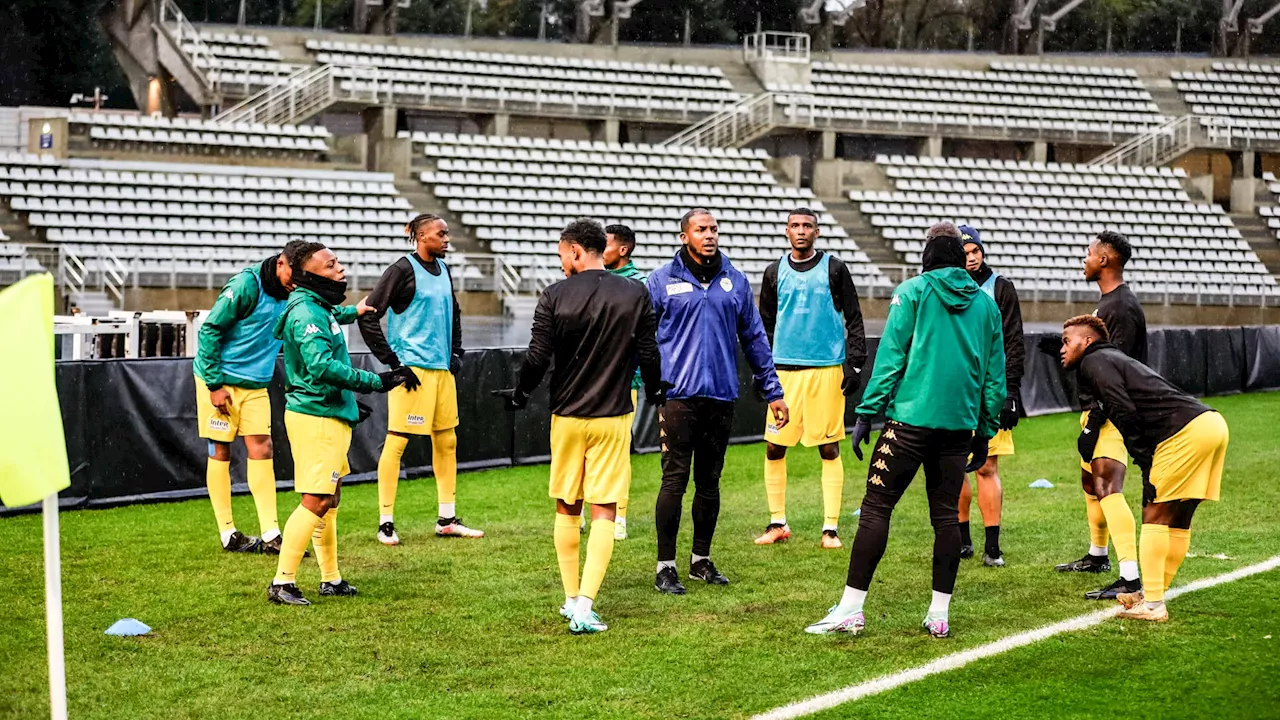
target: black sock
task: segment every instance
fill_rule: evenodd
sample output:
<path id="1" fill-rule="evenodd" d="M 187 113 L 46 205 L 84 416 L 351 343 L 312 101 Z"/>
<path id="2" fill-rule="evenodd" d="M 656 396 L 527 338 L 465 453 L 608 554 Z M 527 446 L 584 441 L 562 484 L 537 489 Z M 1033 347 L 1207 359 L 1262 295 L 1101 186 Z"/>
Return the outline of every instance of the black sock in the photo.
<path id="1" fill-rule="evenodd" d="M 970 522 L 960 522 L 959 525 L 961 536 L 961 544 L 965 546 L 972 546 L 972 541 L 970 533 Z"/>
<path id="2" fill-rule="evenodd" d="M 985 553 L 993 558 L 1000 558 L 1002 553 L 1000 549 L 999 540 L 1000 526 L 991 526 L 985 528 Z"/>

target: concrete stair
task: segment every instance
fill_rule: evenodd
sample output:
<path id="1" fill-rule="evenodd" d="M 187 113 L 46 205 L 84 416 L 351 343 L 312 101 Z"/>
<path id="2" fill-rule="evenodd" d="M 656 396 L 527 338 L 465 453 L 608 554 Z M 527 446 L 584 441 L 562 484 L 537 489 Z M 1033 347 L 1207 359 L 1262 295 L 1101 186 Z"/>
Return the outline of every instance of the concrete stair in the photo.
<path id="1" fill-rule="evenodd" d="M 1265 220 L 1258 215 L 1230 214 L 1233 223 L 1270 273 L 1280 280 L 1280 243 L 1275 236 L 1275 231 L 1267 227 Z"/>
<path id="2" fill-rule="evenodd" d="M 0 204 L 0 228 L 12 243 L 35 244 L 42 242 L 36 232 L 16 213 Z"/>
<path id="3" fill-rule="evenodd" d="M 745 63 L 732 63 L 719 65 L 736 92 L 755 96 L 764 92 L 764 88 L 750 68 Z"/>
<path id="4" fill-rule="evenodd" d="M 71 293 L 70 301 L 72 306 L 79 310 L 80 314 L 97 317 L 105 316 L 111 312 L 118 309 L 116 305 L 105 291 L 91 290 L 80 292 Z"/>
<path id="5" fill-rule="evenodd" d="M 869 221 L 850 200 L 839 198 L 824 198 L 823 203 L 839 225 L 845 229 L 850 236 L 867 255 L 870 261 L 883 269 L 887 266 L 904 264 L 904 259 Z"/>
<path id="6" fill-rule="evenodd" d="M 1180 117 L 1191 113 L 1190 108 L 1185 102 L 1181 93 L 1177 90 L 1169 77 L 1160 77 L 1158 78 L 1143 78 L 1143 84 L 1149 90 L 1156 105 L 1160 108 L 1160 113 L 1172 119 Z"/>
<path id="7" fill-rule="evenodd" d="M 416 213 L 433 213 L 441 216 L 449 226 L 453 251 L 460 252 L 482 253 L 488 252 L 488 248 L 482 246 L 475 238 L 470 228 L 463 225 L 460 217 L 448 209 L 444 201 L 436 197 L 431 188 L 417 180 L 417 173 L 425 169 L 415 167 L 414 175 L 415 179 L 407 181 L 397 181 L 394 186 L 412 205 Z"/>
<path id="8" fill-rule="evenodd" d="M 514 321 L 525 322 L 532 321 L 539 298 L 535 295 L 519 295 L 517 296 L 507 296 L 503 301 L 503 314 Z"/>

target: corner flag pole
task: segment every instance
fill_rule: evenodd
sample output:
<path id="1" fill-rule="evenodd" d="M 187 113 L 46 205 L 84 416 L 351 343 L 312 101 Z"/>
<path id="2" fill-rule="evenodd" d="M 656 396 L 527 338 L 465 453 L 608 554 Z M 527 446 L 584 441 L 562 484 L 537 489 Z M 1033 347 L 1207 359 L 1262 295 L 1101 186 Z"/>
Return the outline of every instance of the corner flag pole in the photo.
<path id="1" fill-rule="evenodd" d="M 55 490 L 43 499 L 44 556 L 46 595 L 46 615 L 50 694 L 50 708 L 52 720 L 66 720 L 67 716 L 63 625 L 60 571 L 60 548 L 58 510 L 58 494 Z"/>

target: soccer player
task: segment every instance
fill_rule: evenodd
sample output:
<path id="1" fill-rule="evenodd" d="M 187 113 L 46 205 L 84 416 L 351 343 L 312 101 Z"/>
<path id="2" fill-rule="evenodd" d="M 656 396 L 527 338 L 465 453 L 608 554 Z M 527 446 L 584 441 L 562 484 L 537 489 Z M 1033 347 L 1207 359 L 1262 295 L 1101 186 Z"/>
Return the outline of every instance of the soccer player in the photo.
<path id="1" fill-rule="evenodd" d="M 1091 544 L 1088 553 L 1078 560 L 1055 566 L 1059 572 L 1110 572 L 1107 550 L 1108 535 L 1115 548 L 1120 567 L 1119 578 L 1106 587 L 1086 593 L 1087 599 L 1113 599 L 1120 593 L 1131 593 L 1141 589 L 1134 515 L 1122 495 L 1128 456 L 1122 436 L 1103 413 L 1093 413 L 1094 398 L 1086 391 L 1080 396 L 1084 411 L 1081 417 L 1082 435 L 1096 435 L 1091 457 L 1081 457 L 1082 479 L 1090 528 Z M 1084 262 L 1085 279 L 1097 283 L 1101 294 L 1095 314 L 1107 325 L 1114 345 L 1122 352 L 1141 363 L 1147 360 L 1146 317 L 1136 296 L 1124 282 L 1123 271 L 1132 254 L 1132 248 L 1123 234 L 1104 230 L 1090 244 Z M 1060 339 L 1047 338 L 1045 344 L 1051 355 L 1058 355 Z"/>
<path id="2" fill-rule="evenodd" d="M 950 223 L 940 223 L 929 229 L 923 254 L 923 274 L 900 284 L 893 294 L 874 369 L 857 411 L 851 442 L 856 456 L 862 460 L 861 445 L 868 442 L 873 418 L 883 412 L 889 418 L 874 450 L 843 596 L 825 617 L 805 628 L 811 634 L 858 633 L 865 627 L 863 606 L 876 566 L 885 552 L 892 511 L 923 464 L 933 534 L 932 600 L 922 625 L 936 639 L 949 635 L 949 607 L 959 565 L 958 499 L 965 474 L 985 465 L 989 440 L 997 431 L 1006 393 L 1005 368 L 1001 315 L 995 301 L 981 290 L 965 270 L 965 255 L 958 228 Z"/>
<path id="3" fill-rule="evenodd" d="M 295 466 L 295 490 L 302 494 L 301 503 L 286 522 L 276 575 L 268 590 L 268 599 L 275 604 L 310 605 L 296 585 L 296 573 L 308 543 L 313 541 L 322 576 L 318 594 L 324 596 L 353 596 L 357 590 L 340 575 L 337 559 L 337 517 L 342 478 L 350 472 L 347 458 L 353 426 L 363 418 L 353 392 L 385 392 L 405 382 L 412 373 L 403 367 L 379 374 L 353 368 L 340 325 L 354 323 L 359 315 L 370 311 L 363 303 L 355 307 L 342 306 L 346 293 L 345 270 L 332 250 L 319 243 L 307 242 L 291 247 L 289 261 L 297 289 L 291 294 L 283 315 L 277 320 L 272 334 L 283 343 L 286 377 L 286 401 L 285 421 Z"/>
<path id="4" fill-rule="evenodd" d="M 1116 596 L 1126 608 L 1118 617 L 1161 622 L 1169 619 L 1163 596 L 1188 552 L 1192 517 L 1201 501 L 1218 500 L 1229 435 L 1227 424 L 1221 415 L 1171 384 L 1142 363 L 1130 357 L 1109 342 L 1108 328 L 1100 318 L 1082 315 L 1065 322 L 1061 357 L 1064 368 L 1077 368 L 1080 381 L 1101 403 L 1102 410 L 1122 435 L 1126 446 L 1143 473 L 1143 522 L 1140 541 L 1142 588 Z M 1080 435 L 1082 457 L 1092 452 L 1087 445 L 1099 441 L 1098 434 Z"/>
<path id="5" fill-rule="evenodd" d="M 719 250 L 717 220 L 708 209 L 696 208 L 686 213 L 680 221 L 682 248 L 670 263 L 658 268 L 646 281 L 655 313 L 664 381 L 672 384 L 665 407 L 658 413 L 662 442 L 662 481 L 655 509 L 658 544 L 656 587 L 660 592 L 681 595 L 687 591 L 678 578 L 675 563 L 677 538 L 681 519 L 683 498 L 693 469 L 695 496 L 692 504 L 693 538 L 689 577 L 713 585 L 728 585 L 729 579 L 711 562 L 710 553 L 720 505 L 719 483 L 730 433 L 738 387 L 736 347 L 740 345 L 751 367 L 756 391 L 768 402 L 778 428 L 785 428 L 790 415 L 776 374 L 768 340 L 747 279 Z"/>
<path id="6" fill-rule="evenodd" d="M 632 259 L 636 243 L 635 233 L 628 225 L 614 224 L 605 228 L 607 241 L 605 250 L 602 256 L 606 270 L 616 275 L 634 280 L 644 285 L 648 276 L 637 268 Z M 625 497 L 617 504 L 615 523 L 615 540 L 624 540 L 628 538 L 626 519 L 629 498 Z M 638 407 L 638 391 L 642 385 L 642 379 L 638 367 L 631 383 L 631 394 L 633 407 Z M 634 434 L 634 412 L 632 418 Z"/>
<path id="7" fill-rule="evenodd" d="M 281 344 L 271 333 L 293 287 L 287 255 L 294 241 L 282 252 L 236 274 L 225 284 L 198 333 L 197 350 L 194 366 L 199 437 L 208 440 L 206 482 L 224 550 L 231 552 L 260 552 L 278 555 L 281 544 L 277 513 L 277 504 L 271 433 L 271 406 L 267 388 L 273 376 Z M 244 535 L 235 526 L 232 509 L 230 468 L 231 444 L 239 434 L 244 440 L 248 456 L 247 479 L 257 510 L 261 539 Z"/>
<path id="8" fill-rule="evenodd" d="M 416 249 L 389 266 L 364 302 L 373 310 L 358 320 L 361 334 L 373 355 L 394 370 L 406 364 L 414 377 L 388 393 L 388 431 L 378 465 L 379 525 L 376 538 L 384 545 L 397 545 L 400 541 L 394 522 L 394 506 L 403 455 L 411 435 L 430 435 L 432 450 L 432 467 L 436 482 L 438 509 L 435 535 L 445 537 L 481 538 L 485 533 L 465 526 L 456 514 L 457 446 L 456 428 L 459 422 L 455 377 L 463 358 L 461 312 L 448 266 L 444 262 L 450 239 L 448 224 L 435 214 L 421 214 L 406 227 Z M 384 314 L 388 317 L 385 335 L 380 320 Z"/>
<path id="9" fill-rule="evenodd" d="M 564 227 L 558 248 L 566 278 L 543 291 L 535 312 L 530 343 L 516 388 L 494 391 L 506 400 L 508 410 L 522 409 L 550 366 L 551 370 L 551 458 L 549 494 L 556 502 L 554 541 L 566 599 L 560 611 L 573 634 L 596 633 L 608 630 L 593 607 L 613 552 L 616 504 L 627 497 L 631 474 L 631 378 L 637 359 L 649 400 L 660 406 L 664 398 L 652 310 L 646 291 L 639 283 L 607 272 L 602 257 L 606 247 L 606 233 L 599 223 L 581 218 Z M 580 518 L 584 501 L 591 504 L 592 519 L 585 560 L 579 578 Z"/>
<path id="10" fill-rule="evenodd" d="M 1024 372 L 1025 356 L 1023 327 L 1019 299 L 1013 282 L 993 271 L 985 261 L 985 249 L 978 230 L 968 225 L 959 225 L 966 256 L 966 269 L 982 291 L 994 299 L 1001 313 L 1006 364 L 1006 400 L 1000 416 L 1000 428 L 989 444 L 988 461 L 974 473 L 978 491 L 978 504 L 984 526 L 985 536 L 983 564 L 990 567 L 1003 567 L 1005 563 L 999 541 L 1003 499 L 1003 493 L 999 472 L 999 458 L 1015 454 L 1012 430 L 1019 422 L 1020 384 Z M 962 541 L 960 556 L 965 559 L 975 555 L 969 525 L 972 491 L 967 475 L 960 495 L 959 516 Z"/>
<path id="11" fill-rule="evenodd" d="M 843 547 L 837 533 L 844 474 L 838 445 L 844 434 L 845 398 L 861 388 L 860 372 L 866 360 L 865 334 L 858 296 L 850 272 L 841 260 L 813 247 L 820 235 L 817 214 L 803 206 L 788 213 L 785 233 L 792 250 L 765 268 L 758 309 L 773 351 L 773 361 L 792 416 L 787 428 L 778 428 L 767 415 L 765 421 L 766 452 L 764 474 L 770 522 L 755 543 L 763 546 L 790 539 L 791 533 L 786 517 L 787 449 L 798 444 L 818 448 L 821 459 L 821 481 L 823 496 L 823 525 L 819 546 L 830 550 Z"/>

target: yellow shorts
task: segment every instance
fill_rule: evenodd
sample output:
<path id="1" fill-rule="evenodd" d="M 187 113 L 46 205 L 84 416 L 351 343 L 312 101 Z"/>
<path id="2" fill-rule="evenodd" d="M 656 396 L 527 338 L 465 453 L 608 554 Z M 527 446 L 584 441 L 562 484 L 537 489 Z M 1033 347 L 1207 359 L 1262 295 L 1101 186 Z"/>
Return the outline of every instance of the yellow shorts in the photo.
<path id="1" fill-rule="evenodd" d="M 571 504 L 583 500 L 594 505 L 621 502 L 627 498 L 631 479 L 630 449 L 631 445 L 631 417 L 627 415 L 601 418 L 581 418 L 551 415 L 551 453 L 549 497 Z"/>
<path id="2" fill-rule="evenodd" d="M 628 424 L 632 426 L 634 431 L 634 421 L 638 407 L 638 391 L 635 389 L 631 389 L 631 397 L 633 405 L 633 409 L 631 413 L 627 414 Z"/>
<path id="3" fill-rule="evenodd" d="M 459 425 L 459 417 L 455 379 L 449 371 L 414 368 L 412 370 L 421 382 L 421 386 L 411 392 L 402 386 L 394 388 L 387 394 L 388 412 L 388 430 L 402 434 L 425 435 L 454 428 Z"/>
<path id="4" fill-rule="evenodd" d="M 997 431 L 996 435 L 989 441 L 988 448 L 988 457 L 1011 456 L 1015 454 L 1015 448 L 1012 431 L 1002 429 Z"/>
<path id="5" fill-rule="evenodd" d="M 199 437 L 218 442 L 231 442 L 238 436 L 271 435 L 271 409 L 268 389 L 247 389 L 226 385 L 222 386 L 230 393 L 230 414 L 220 413 L 212 404 L 207 386 L 200 378 L 195 377 Z"/>
<path id="6" fill-rule="evenodd" d="M 1128 463 L 1128 452 L 1122 436 L 1117 428 L 1108 420 L 1100 429 L 1098 438 L 1093 455 L 1093 460 L 1102 459 L 1110 459 L 1118 462 L 1127 467 Z M 1086 426 L 1090 412 L 1086 411 L 1081 414 L 1080 424 L 1082 429 Z M 1080 465 L 1084 471 L 1091 471 L 1091 465 L 1081 460 Z"/>
<path id="7" fill-rule="evenodd" d="M 845 398 L 841 390 L 844 370 L 840 365 L 820 368 L 777 372 L 790 415 L 789 423 L 780 430 L 775 426 L 772 413 L 766 410 L 764 439 L 775 446 L 793 447 L 800 443 L 808 448 L 841 441 L 844 433 Z"/>
<path id="8" fill-rule="evenodd" d="M 1216 412 L 1205 412 L 1194 419 L 1173 436 L 1158 445 L 1154 454 L 1149 481 L 1156 488 L 1156 503 L 1185 499 L 1219 500 L 1222 475 L 1229 438 L 1229 429 L 1221 414 Z"/>
<path id="9" fill-rule="evenodd" d="M 314 416 L 286 410 L 284 417 L 294 462 L 295 492 L 320 495 L 330 495 L 335 493 L 340 479 L 350 473 L 347 454 L 351 443 L 352 427 L 346 421 L 334 418 Z"/>

